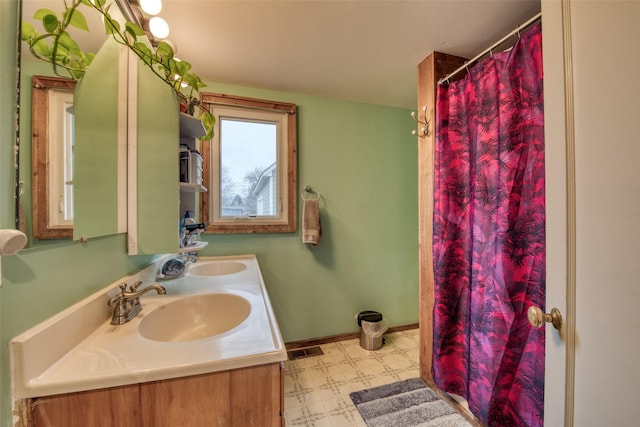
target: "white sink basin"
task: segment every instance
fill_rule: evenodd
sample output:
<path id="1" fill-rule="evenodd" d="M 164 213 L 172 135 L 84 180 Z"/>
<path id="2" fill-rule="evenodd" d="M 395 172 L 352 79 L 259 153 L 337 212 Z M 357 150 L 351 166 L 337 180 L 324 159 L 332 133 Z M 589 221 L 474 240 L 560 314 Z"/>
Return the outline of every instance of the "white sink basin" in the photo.
<path id="1" fill-rule="evenodd" d="M 11 340 L 12 382 L 16 399 L 63 394 L 218 372 L 285 361 L 287 354 L 255 255 L 203 257 L 190 266 L 218 265 L 212 271 L 217 274 L 243 269 L 239 274 L 215 277 L 190 275 L 163 282 L 167 295 L 145 295 L 141 297 L 142 312 L 130 322 L 117 326 L 110 323 L 111 313 L 106 304 L 119 290 L 120 283 L 154 283 L 158 270 L 171 254 L 133 274 L 123 277 Z"/>
<path id="2" fill-rule="evenodd" d="M 187 273 L 188 275 L 199 276 L 217 276 L 233 274 L 240 272 L 246 269 L 246 265 L 240 262 L 232 261 L 206 261 L 204 262 L 198 262 L 189 266 Z"/>
<path id="3" fill-rule="evenodd" d="M 215 336 L 228 331 L 239 325 L 248 317 L 251 310 L 251 305 L 246 299 L 238 295 L 217 293 L 189 296 L 166 304 L 155 309 L 144 316 L 139 322 L 138 329 L 142 336 L 152 341 L 175 342 L 191 341 Z"/>

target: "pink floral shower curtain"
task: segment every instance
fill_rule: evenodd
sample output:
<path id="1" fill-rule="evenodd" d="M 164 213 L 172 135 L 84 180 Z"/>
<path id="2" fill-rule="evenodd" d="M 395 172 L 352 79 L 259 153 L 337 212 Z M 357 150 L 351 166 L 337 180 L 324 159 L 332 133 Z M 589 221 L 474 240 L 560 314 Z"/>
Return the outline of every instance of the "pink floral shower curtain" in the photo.
<path id="1" fill-rule="evenodd" d="M 528 322 L 527 311 L 531 305 L 545 306 L 545 195 L 541 23 L 529 29 L 509 52 L 498 53 L 479 62 L 464 79 L 438 88 L 436 114 L 434 237 L 433 241 L 435 286 L 433 376 L 438 387 L 445 391 L 463 396 L 468 402 L 471 410 L 485 425 L 502 427 L 517 426 L 543 426 L 544 366 L 545 330 L 533 328 Z"/>

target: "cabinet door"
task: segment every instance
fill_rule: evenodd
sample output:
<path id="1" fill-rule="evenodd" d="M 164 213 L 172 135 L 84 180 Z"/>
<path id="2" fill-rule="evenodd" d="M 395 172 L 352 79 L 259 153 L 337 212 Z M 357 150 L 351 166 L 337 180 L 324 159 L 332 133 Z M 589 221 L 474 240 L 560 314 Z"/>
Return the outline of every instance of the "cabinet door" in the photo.
<path id="1" fill-rule="evenodd" d="M 179 105 L 174 91 L 135 56 L 130 60 L 129 89 L 128 187 L 129 191 L 128 212 L 128 246 L 130 255 L 147 254 L 176 253 L 178 248 L 179 205 L 180 201 L 179 194 L 178 150 L 180 138 L 179 115 Z"/>
<path id="2" fill-rule="evenodd" d="M 69 427 L 140 427 L 139 389 L 137 385 L 127 386 L 32 399 L 30 403 L 32 408 L 30 425 L 36 427 L 56 427 L 60 426 Z"/>
<path id="3" fill-rule="evenodd" d="M 271 364 L 197 376 L 140 384 L 141 407 L 143 427 L 172 427 L 180 425 L 218 427 L 246 427 L 250 426 L 269 427 L 281 426 L 281 417 L 280 410 L 282 401 L 280 364 Z"/>
<path id="4" fill-rule="evenodd" d="M 102 46 L 82 80 L 78 82 L 74 95 L 74 169 L 73 174 L 74 220 L 74 240 L 108 235 L 126 232 L 126 137 L 127 79 L 126 74 L 127 52 L 122 50 L 119 44 L 110 38 Z M 123 75 L 120 68 L 124 67 Z"/>
<path id="5" fill-rule="evenodd" d="M 74 96 L 75 135 L 74 152 L 74 240 L 127 232 L 129 254 L 156 254 L 177 252 L 178 244 L 179 204 L 178 147 L 180 139 L 178 102 L 173 89 L 160 79 L 134 54 L 109 38 L 98 53 L 82 80 L 78 83 Z"/>

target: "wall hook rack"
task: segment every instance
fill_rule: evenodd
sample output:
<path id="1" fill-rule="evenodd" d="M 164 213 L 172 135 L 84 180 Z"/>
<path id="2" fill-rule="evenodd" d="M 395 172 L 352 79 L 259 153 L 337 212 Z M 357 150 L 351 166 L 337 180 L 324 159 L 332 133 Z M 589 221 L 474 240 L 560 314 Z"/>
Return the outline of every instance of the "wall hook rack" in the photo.
<path id="1" fill-rule="evenodd" d="M 416 135 L 421 138 L 426 137 L 431 135 L 430 122 L 427 118 L 427 107 L 423 105 L 422 110 L 422 118 L 419 114 L 416 118 L 416 113 L 412 111 L 411 115 L 416 122 L 419 126 L 418 130 L 412 131 L 412 135 Z"/>

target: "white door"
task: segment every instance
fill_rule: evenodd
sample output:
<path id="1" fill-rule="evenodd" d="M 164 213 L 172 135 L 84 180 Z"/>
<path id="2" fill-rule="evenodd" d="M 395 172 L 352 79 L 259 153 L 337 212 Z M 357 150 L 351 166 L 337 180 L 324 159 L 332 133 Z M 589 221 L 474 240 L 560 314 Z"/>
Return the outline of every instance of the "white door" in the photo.
<path id="1" fill-rule="evenodd" d="M 547 324 L 545 392 L 545 425 L 549 427 L 562 426 L 639 426 L 636 407 L 640 374 L 640 316 L 636 315 L 640 303 L 640 191 L 640 1 L 592 1 L 576 0 L 568 2 L 545 0 L 543 6 L 543 42 L 545 77 L 545 106 L 547 195 L 547 312 L 553 307 L 560 308 L 566 320 L 560 334 Z M 569 63 L 573 71 L 565 104 L 563 37 L 563 15 L 569 34 Z M 575 170 L 566 167 L 566 158 L 575 160 Z M 574 351 L 566 345 L 574 340 Z"/>

